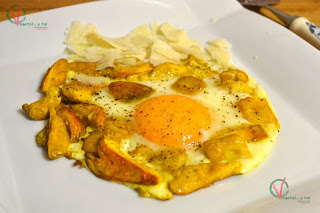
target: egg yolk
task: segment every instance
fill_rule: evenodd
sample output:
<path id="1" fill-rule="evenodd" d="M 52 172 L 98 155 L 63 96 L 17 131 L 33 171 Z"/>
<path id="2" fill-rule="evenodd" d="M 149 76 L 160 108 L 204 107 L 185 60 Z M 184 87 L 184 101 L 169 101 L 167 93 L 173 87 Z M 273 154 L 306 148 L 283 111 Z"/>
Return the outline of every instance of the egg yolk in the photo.
<path id="1" fill-rule="evenodd" d="M 189 146 L 196 145 L 201 139 L 203 134 L 202 131 L 210 129 L 211 121 L 210 113 L 207 108 L 200 103 L 190 98 L 178 95 L 165 95 L 152 98 L 144 102 L 138 106 L 135 115 L 135 120 L 139 133 L 148 140 L 156 144 L 164 146 Z"/>

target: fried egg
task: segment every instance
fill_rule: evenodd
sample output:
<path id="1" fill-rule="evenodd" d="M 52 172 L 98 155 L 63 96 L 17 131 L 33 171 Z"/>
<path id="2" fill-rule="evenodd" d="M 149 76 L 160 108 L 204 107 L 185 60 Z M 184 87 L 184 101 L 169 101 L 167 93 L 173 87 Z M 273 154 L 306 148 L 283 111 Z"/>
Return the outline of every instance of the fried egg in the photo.
<path id="1" fill-rule="evenodd" d="M 162 181 L 153 186 L 149 186 L 129 183 L 124 183 L 128 186 L 138 190 L 142 196 L 152 197 L 164 200 L 171 199 L 173 195 L 168 188 L 168 184 L 174 177 L 158 165 L 150 161 L 148 154 L 136 156 L 131 154 L 141 146 L 147 146 L 151 151 L 168 150 L 178 148 L 183 148 L 186 152 L 187 158 L 183 166 L 196 165 L 212 162 L 207 157 L 203 149 L 203 143 L 209 140 L 214 135 L 221 130 L 240 126 L 248 122 L 238 108 L 237 103 L 241 100 L 251 96 L 250 94 L 238 92 L 231 92 L 223 88 L 219 84 L 219 75 L 215 75 L 217 76 L 201 79 L 205 86 L 196 94 L 185 94 L 180 91 L 175 90 L 173 86 L 181 77 L 174 77 L 148 81 L 134 81 L 137 83 L 153 88 L 154 92 L 149 97 L 129 102 L 123 102 L 115 99 L 107 88 L 103 90 L 92 98 L 92 103 L 103 108 L 107 116 L 122 118 L 129 122 L 134 124 L 135 131 L 132 137 L 121 140 L 120 149 L 125 156 L 160 172 L 163 177 Z M 242 164 L 240 173 L 246 173 L 258 165 L 266 156 L 270 151 L 277 135 L 275 130 L 272 126 L 265 129 L 268 133 L 268 137 L 261 140 L 257 143 L 248 143 L 248 148 L 252 156 L 248 158 L 237 159 Z M 71 72 L 70 78 L 74 78 L 80 81 L 86 82 L 103 83 L 109 84 L 115 81 L 113 79 L 101 77 L 87 77 L 81 74 L 75 74 Z M 257 96 L 261 98 L 266 98 L 266 94 L 261 86 L 255 82 L 253 78 L 249 76 L 249 80 L 248 84 L 257 92 Z"/>

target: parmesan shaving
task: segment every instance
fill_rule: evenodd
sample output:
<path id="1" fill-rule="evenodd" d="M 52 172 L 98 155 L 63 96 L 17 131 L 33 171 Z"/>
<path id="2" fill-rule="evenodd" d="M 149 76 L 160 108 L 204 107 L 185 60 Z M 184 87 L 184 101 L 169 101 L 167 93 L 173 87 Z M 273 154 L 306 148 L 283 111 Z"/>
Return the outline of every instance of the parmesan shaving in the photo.
<path id="1" fill-rule="evenodd" d="M 167 62 L 178 64 L 190 55 L 205 61 L 218 71 L 223 71 L 229 68 L 231 65 L 229 61 L 231 57 L 229 51 L 231 44 L 223 39 L 208 42 L 209 46 L 204 48 L 202 44 L 194 39 L 188 37 L 186 30 L 178 29 L 166 22 L 161 25 L 157 22 L 147 25 L 141 25 L 132 30 L 128 35 L 117 38 L 112 38 L 101 35 L 93 24 L 85 24 L 79 21 L 74 21 L 68 30 L 65 42 L 67 46 L 67 52 L 69 61 L 93 62 L 98 62 L 97 71 L 109 67 L 113 67 L 117 64 L 128 66 L 136 65 L 142 63 L 149 62 L 155 66 Z"/>

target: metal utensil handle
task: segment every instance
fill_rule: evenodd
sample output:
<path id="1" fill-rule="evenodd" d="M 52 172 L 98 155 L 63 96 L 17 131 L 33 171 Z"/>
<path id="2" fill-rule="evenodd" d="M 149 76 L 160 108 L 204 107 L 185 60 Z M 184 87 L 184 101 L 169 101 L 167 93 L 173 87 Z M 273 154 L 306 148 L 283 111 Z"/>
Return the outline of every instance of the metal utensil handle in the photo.
<path id="1" fill-rule="evenodd" d="M 263 5 L 262 7 L 264 7 L 271 11 L 282 21 L 287 25 L 285 26 L 289 26 L 292 21 L 296 18 L 295 16 L 291 16 L 277 9 L 267 5 Z"/>

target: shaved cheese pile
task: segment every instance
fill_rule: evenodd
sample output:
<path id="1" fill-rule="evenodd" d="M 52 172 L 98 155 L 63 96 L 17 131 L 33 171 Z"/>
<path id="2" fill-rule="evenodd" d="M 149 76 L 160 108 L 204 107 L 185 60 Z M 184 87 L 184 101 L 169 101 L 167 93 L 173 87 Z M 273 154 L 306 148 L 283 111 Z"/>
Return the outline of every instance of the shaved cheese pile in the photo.
<path id="1" fill-rule="evenodd" d="M 231 44 L 224 40 L 214 40 L 208 42 L 208 46 L 204 48 L 201 43 L 187 36 L 187 30 L 178 29 L 167 23 L 160 24 L 156 22 L 149 25 L 141 25 L 137 27 L 124 37 L 116 38 L 111 38 L 103 36 L 99 34 L 96 26 L 92 24 L 85 24 L 79 21 L 74 21 L 68 30 L 65 42 L 67 46 L 67 52 L 70 61 L 93 62 L 98 62 L 97 71 L 108 67 L 112 67 L 116 64 L 128 66 L 134 65 L 145 62 L 149 62 L 156 66 L 163 63 L 168 62 L 176 64 L 180 63 L 180 60 L 188 57 L 188 55 L 192 55 L 200 59 L 208 62 L 214 70 L 223 71 L 227 69 L 231 66 L 230 59 L 231 57 L 229 51 Z"/>

